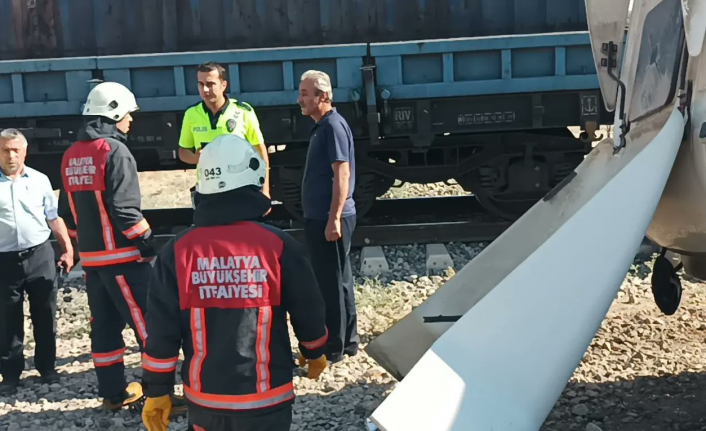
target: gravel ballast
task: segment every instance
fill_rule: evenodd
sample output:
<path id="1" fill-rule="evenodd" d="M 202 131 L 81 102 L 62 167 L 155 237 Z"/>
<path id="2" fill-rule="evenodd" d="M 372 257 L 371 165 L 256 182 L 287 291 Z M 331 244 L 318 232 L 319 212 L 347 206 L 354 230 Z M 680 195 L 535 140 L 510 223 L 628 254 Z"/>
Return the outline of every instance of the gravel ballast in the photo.
<path id="1" fill-rule="evenodd" d="M 645 263 L 639 260 L 629 274 L 590 347 L 543 426 L 542 431 L 601 430 L 605 431 L 686 430 L 706 429 L 703 407 L 706 397 L 706 378 L 701 371 L 706 360 L 704 309 L 706 284 L 685 280 L 682 306 L 674 316 L 663 316 L 654 304 L 649 285 L 651 258 Z M 0 430 L 143 430 L 139 413 L 125 410 L 115 414 L 100 412 L 95 375 L 90 357 L 89 318 L 88 305 L 82 279 L 75 279 L 59 293 L 58 346 L 58 369 L 62 376 L 60 385 L 40 385 L 31 360 L 34 346 L 28 308 L 25 303 L 28 368 L 23 375 L 24 385 L 15 396 L 0 398 Z M 340 430 L 344 431 L 365 430 L 365 419 L 395 386 L 395 380 L 360 349 L 360 353 L 326 370 L 317 381 L 306 379 L 304 370 L 296 369 L 295 385 L 298 397 L 294 409 L 294 431 Z M 425 248 L 420 245 L 384 248 L 391 271 L 373 280 L 360 275 L 359 251 L 354 252 L 352 258 L 355 275 L 360 331 L 364 347 L 371 338 L 379 334 L 426 299 L 453 274 L 453 269 L 442 275 L 427 276 L 424 264 Z M 447 244 L 457 270 L 480 252 L 486 244 Z M 140 379 L 140 360 L 133 333 L 125 330 L 128 353 L 125 359 L 130 379 Z M 169 430 L 186 430 L 186 424 L 181 420 L 171 424 Z M 441 190 L 436 193 L 454 193 Z"/>

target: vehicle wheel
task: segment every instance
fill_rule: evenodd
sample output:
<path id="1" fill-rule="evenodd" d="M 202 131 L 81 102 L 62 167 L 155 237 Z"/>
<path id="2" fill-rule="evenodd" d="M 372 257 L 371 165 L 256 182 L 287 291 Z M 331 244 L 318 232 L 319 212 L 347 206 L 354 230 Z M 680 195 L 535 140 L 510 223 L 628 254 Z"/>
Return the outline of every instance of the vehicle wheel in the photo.
<path id="1" fill-rule="evenodd" d="M 654 260 L 653 271 L 651 279 L 651 288 L 655 302 L 659 309 L 666 315 L 673 315 L 677 310 L 680 304 L 682 293 L 682 287 L 679 275 L 677 273 L 682 267 L 681 263 L 675 268 L 669 260 L 665 257 L 666 249 L 663 249 L 660 255 Z"/>

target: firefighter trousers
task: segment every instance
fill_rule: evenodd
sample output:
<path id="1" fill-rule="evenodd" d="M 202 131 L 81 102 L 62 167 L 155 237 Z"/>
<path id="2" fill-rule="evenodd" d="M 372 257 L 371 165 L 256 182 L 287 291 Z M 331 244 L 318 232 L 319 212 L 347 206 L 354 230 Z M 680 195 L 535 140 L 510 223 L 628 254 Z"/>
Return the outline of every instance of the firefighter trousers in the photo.
<path id="1" fill-rule="evenodd" d="M 200 408 L 195 408 L 190 405 L 188 411 L 189 431 L 289 431 L 292 423 L 292 405 L 288 404 L 281 407 L 271 409 L 267 409 L 261 413 L 248 413 L 241 415 L 235 415 L 212 413 Z"/>
<path id="2" fill-rule="evenodd" d="M 123 356 L 126 348 L 122 333 L 127 323 L 134 332 L 141 353 L 147 336 L 145 321 L 148 285 L 151 272 L 151 264 L 132 262 L 130 263 L 99 267 L 91 267 L 85 268 L 88 299 L 91 316 L 91 347 L 93 361 L 98 381 L 98 396 L 107 399 L 121 396 L 127 386 L 124 370 Z"/>

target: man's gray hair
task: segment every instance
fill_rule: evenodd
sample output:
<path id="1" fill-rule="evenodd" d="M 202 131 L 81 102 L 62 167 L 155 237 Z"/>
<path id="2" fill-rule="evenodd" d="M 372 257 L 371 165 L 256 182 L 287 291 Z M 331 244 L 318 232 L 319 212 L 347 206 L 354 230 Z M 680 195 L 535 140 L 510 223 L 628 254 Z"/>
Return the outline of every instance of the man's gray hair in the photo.
<path id="1" fill-rule="evenodd" d="M 5 140 L 10 141 L 17 139 L 24 143 L 24 147 L 28 147 L 28 142 L 24 134 L 17 129 L 13 128 L 9 128 L 0 130 L 0 138 Z"/>
<path id="2" fill-rule="evenodd" d="M 326 93 L 329 101 L 333 102 L 333 95 L 331 81 L 329 75 L 324 72 L 316 70 L 309 70 L 304 72 L 301 78 L 301 82 L 309 79 L 313 80 L 318 95 Z"/>

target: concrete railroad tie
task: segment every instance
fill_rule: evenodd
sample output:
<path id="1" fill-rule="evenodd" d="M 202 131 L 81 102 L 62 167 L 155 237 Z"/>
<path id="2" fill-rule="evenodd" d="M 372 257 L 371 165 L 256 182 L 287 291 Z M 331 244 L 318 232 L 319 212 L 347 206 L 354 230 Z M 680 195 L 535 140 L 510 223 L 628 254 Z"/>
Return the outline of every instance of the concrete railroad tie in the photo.
<path id="1" fill-rule="evenodd" d="M 374 247 L 364 247 L 361 252 L 361 273 L 366 276 L 371 277 L 375 277 L 391 270 L 383 251 L 382 247 L 376 246 Z M 440 271 L 444 271 L 448 268 L 453 268 L 453 261 L 444 244 L 428 244 L 426 247 L 426 263 L 427 275 Z"/>
<path id="2" fill-rule="evenodd" d="M 390 268 L 381 246 L 364 247 L 361 252 L 361 273 L 369 277 L 374 277 L 390 271 Z M 426 263 L 427 275 L 443 271 L 449 268 L 453 268 L 454 263 L 444 244 L 426 244 Z M 80 261 L 70 272 L 67 277 L 68 281 L 75 278 L 83 277 L 84 273 Z"/>

